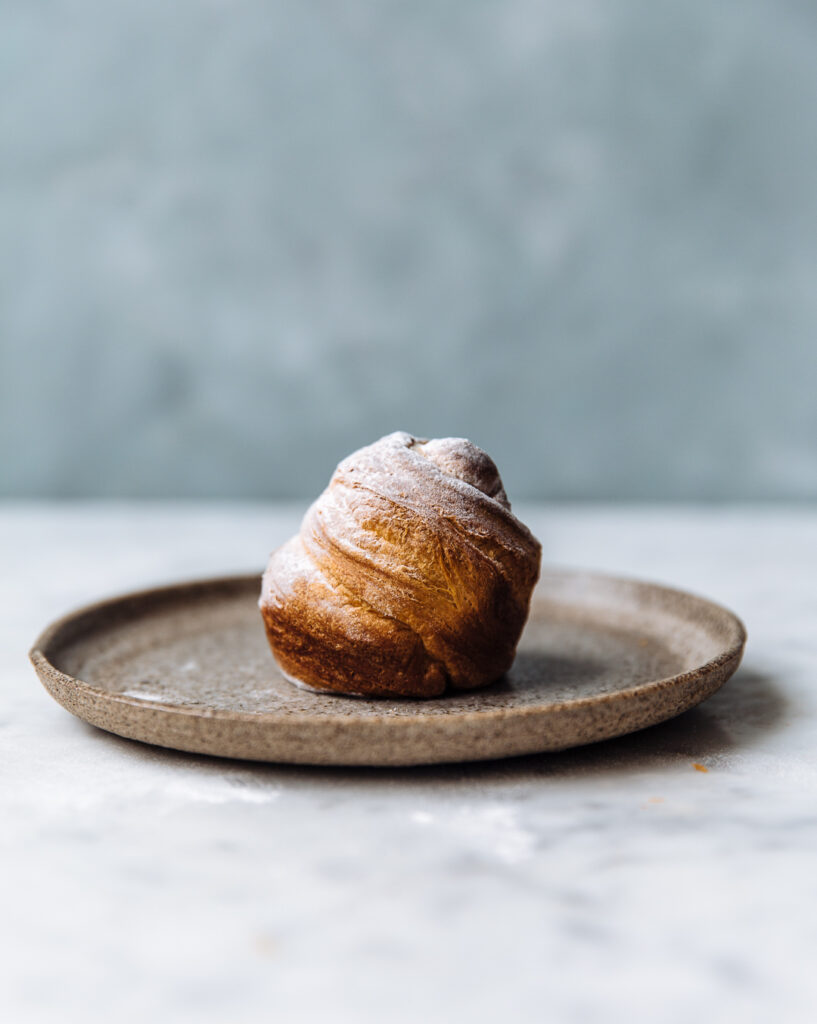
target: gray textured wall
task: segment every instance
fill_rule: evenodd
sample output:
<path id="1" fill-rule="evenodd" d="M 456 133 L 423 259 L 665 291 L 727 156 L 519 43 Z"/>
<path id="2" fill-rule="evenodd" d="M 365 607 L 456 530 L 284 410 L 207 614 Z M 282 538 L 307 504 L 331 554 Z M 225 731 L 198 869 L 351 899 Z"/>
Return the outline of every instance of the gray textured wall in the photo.
<path id="1" fill-rule="evenodd" d="M 19 495 L 138 495 L 301 496 L 318 491 L 339 456 L 391 429 L 469 436 L 496 456 L 512 497 L 696 498 L 817 496 L 817 5 L 809 0 L 463 0 L 459 2 L 164 0 L 2 1 L 0 27 L 0 493 Z"/>

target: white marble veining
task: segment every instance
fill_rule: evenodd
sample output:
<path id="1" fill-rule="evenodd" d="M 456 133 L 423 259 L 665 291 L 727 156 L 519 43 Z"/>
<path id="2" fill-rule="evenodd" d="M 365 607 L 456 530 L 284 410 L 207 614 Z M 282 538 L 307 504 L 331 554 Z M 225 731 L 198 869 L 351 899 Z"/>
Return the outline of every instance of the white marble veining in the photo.
<path id="1" fill-rule="evenodd" d="M 812 1021 L 817 1009 L 817 636 L 817 512 L 805 509 L 520 508 L 544 543 L 546 561 L 642 576 L 695 590 L 731 606 L 747 621 L 750 639 L 744 667 L 721 693 L 684 717 L 634 736 L 567 753 L 478 765 L 412 770 L 327 770 L 227 762 L 151 748 L 104 734 L 67 715 L 41 688 L 24 655 L 43 624 L 79 603 L 151 583 L 261 568 L 268 551 L 296 527 L 301 508 L 239 505 L 8 505 L 0 508 L 0 856 L 0 1017 L 7 1021 L 381 1022 L 573 1022 Z"/>

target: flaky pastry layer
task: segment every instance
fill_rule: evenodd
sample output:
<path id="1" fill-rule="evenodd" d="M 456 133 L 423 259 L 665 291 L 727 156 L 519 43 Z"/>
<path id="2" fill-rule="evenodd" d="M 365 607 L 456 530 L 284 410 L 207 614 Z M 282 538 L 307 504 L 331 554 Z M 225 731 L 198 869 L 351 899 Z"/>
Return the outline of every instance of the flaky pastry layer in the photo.
<path id="1" fill-rule="evenodd" d="M 528 529 L 513 515 L 494 463 L 483 451 L 464 439 L 422 440 L 398 431 L 354 453 L 340 463 L 325 491 L 308 510 L 298 534 L 272 554 L 263 579 L 260 606 L 273 654 L 287 676 L 316 689 L 356 695 L 434 697 L 448 689 L 470 689 L 494 681 L 510 667 L 528 613 L 531 594 L 539 573 L 541 547 Z"/>

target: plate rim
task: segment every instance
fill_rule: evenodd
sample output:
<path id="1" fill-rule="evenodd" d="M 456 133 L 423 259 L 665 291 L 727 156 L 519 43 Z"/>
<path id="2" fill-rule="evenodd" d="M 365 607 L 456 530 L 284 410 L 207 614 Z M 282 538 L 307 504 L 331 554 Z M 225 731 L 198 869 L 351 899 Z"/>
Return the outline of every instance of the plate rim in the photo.
<path id="1" fill-rule="evenodd" d="M 385 707 L 399 701 L 411 702 L 412 712 L 398 715 L 370 713 L 364 715 L 350 711 L 305 713 L 295 710 L 266 711 L 258 712 L 175 705 L 115 693 L 65 673 L 52 662 L 48 650 L 62 632 L 82 619 L 128 603 L 176 595 L 209 588 L 248 587 L 256 581 L 260 589 L 261 576 L 259 572 L 197 578 L 140 588 L 106 597 L 69 610 L 45 626 L 29 649 L 28 656 L 40 680 L 50 694 L 61 706 L 66 707 L 47 684 L 46 679 L 68 687 L 79 694 L 117 704 L 139 711 L 159 711 L 179 717 L 231 722 L 291 725 L 301 717 L 314 724 L 329 723 L 384 728 L 402 728 L 421 719 L 438 723 L 448 716 L 423 712 L 424 700 L 398 697 L 378 698 L 359 698 L 337 695 L 344 700 L 382 701 Z M 458 720 L 510 719 L 551 714 L 645 696 L 669 686 L 678 686 L 718 672 L 734 660 L 736 672 L 744 653 L 749 634 L 742 619 L 726 606 L 694 592 L 641 578 L 558 565 L 545 567 L 533 595 L 532 604 L 548 600 L 540 590 L 543 581 L 554 577 L 576 580 L 583 578 L 612 585 L 625 585 L 660 593 L 666 597 L 680 598 L 712 613 L 733 631 L 730 644 L 711 659 L 683 672 L 608 692 L 572 698 L 562 702 L 463 710 L 451 713 Z"/>

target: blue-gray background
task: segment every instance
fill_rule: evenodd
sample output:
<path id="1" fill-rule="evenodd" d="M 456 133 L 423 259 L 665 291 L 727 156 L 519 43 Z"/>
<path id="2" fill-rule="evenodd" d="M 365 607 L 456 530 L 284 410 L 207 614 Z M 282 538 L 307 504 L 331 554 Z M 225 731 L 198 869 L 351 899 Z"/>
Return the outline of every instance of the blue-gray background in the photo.
<path id="1" fill-rule="evenodd" d="M 269 1 L 265 0 L 3 0 L 0 10 L 0 494 L 26 496 L 307 496 L 318 491 L 341 455 L 391 429 L 469 436 L 496 457 L 512 498 L 716 499 L 817 497 L 817 6 L 812 0 L 424 0 Z"/>

